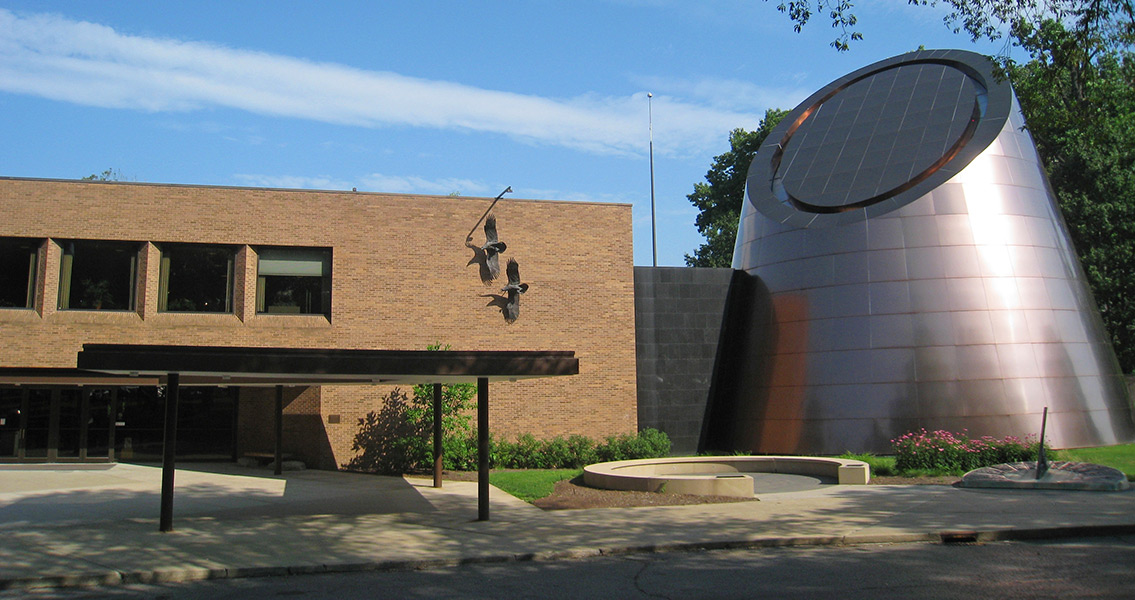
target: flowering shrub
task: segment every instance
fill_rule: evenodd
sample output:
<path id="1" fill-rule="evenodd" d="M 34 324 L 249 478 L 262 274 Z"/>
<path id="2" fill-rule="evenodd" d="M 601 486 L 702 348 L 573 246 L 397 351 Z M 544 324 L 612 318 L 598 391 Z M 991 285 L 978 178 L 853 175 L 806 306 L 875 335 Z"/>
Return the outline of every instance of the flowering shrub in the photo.
<path id="1" fill-rule="evenodd" d="M 969 439 L 964 430 L 957 434 L 942 430 L 930 432 L 923 428 L 915 432 L 909 432 L 891 441 L 896 457 L 895 467 L 898 471 L 927 470 L 961 473 L 978 468 L 1004 463 L 1037 460 L 1040 446 L 1035 435 L 1029 434 L 1022 439 L 1012 435 L 1000 440 L 986 435 L 978 439 Z"/>

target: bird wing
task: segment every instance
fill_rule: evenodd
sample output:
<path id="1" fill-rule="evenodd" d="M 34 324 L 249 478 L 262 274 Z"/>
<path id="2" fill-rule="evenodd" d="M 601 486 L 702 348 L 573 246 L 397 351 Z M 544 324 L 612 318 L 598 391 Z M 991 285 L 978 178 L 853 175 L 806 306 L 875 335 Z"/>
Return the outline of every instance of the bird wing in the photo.
<path id="1" fill-rule="evenodd" d="M 509 286 L 520 284 L 520 279 L 517 260 L 510 258 L 506 267 L 506 272 Z"/>
<path id="2" fill-rule="evenodd" d="M 499 275 L 499 258 L 497 253 L 493 252 L 485 252 L 485 265 L 489 279 L 482 278 L 486 284 L 496 280 Z"/>
<path id="3" fill-rule="evenodd" d="M 498 241 L 498 236 L 496 226 L 496 220 L 495 215 L 491 214 L 485 219 L 484 230 L 486 237 L 486 245 L 492 244 Z"/>
<path id="4" fill-rule="evenodd" d="M 508 292 L 508 297 L 505 305 L 503 311 L 506 322 L 511 324 L 517 320 L 520 311 L 519 306 L 519 294 L 516 290 L 510 289 Z"/>

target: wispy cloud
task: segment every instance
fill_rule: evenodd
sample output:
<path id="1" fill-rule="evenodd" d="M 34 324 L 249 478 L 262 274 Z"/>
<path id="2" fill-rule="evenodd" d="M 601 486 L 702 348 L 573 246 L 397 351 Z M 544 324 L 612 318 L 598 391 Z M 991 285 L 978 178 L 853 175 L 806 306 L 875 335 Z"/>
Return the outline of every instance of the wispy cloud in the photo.
<path id="1" fill-rule="evenodd" d="M 375 173 L 362 178 L 364 187 L 369 190 L 379 190 L 384 192 L 397 193 L 449 194 L 456 193 L 465 196 L 477 196 L 484 195 L 489 192 L 489 187 L 483 183 L 465 179 L 451 178 L 445 178 L 434 180 L 412 176 L 394 176 Z"/>
<path id="2" fill-rule="evenodd" d="M 646 133 L 646 91 L 619 96 L 585 94 L 572 98 L 547 98 L 313 61 L 198 42 L 125 35 L 108 26 L 44 14 L 18 14 L 0 8 L 0 90 L 83 105 L 156 112 L 196 110 L 211 107 L 233 108 L 259 114 L 365 127 L 404 126 L 500 134 L 529 143 L 561 146 L 598 154 L 641 154 Z M 656 152 L 667 154 L 696 154 L 713 148 L 724 131 L 758 121 L 764 110 L 723 108 L 721 102 L 707 102 L 703 93 L 690 98 L 655 92 L 654 104 Z"/>
<path id="3" fill-rule="evenodd" d="M 735 112 L 762 114 L 766 108 L 790 109 L 809 96 L 811 91 L 799 85 L 800 80 L 793 80 L 791 86 L 772 87 L 759 85 L 743 80 L 706 78 L 698 79 L 677 79 L 661 77 L 643 77 L 637 81 L 656 94 L 661 93 L 681 97 L 688 97 L 720 110 Z M 736 123 L 734 127 L 742 126 L 755 127 L 756 123 Z"/>
<path id="4" fill-rule="evenodd" d="M 259 187 L 293 189 L 347 190 L 358 185 L 342 180 L 330 177 L 316 177 L 280 175 L 243 174 L 234 174 L 233 178 L 242 185 L 253 187 Z"/>
<path id="5" fill-rule="evenodd" d="M 356 188 L 362 191 L 379 191 L 389 193 L 407 193 L 444 195 L 455 193 L 465 196 L 479 196 L 488 194 L 491 188 L 483 183 L 465 179 L 451 178 L 434 179 L 412 176 L 397 176 L 375 173 L 362 176 L 356 182 L 327 176 L 275 175 L 265 174 L 250 174 L 244 173 L 231 176 L 238 184 L 255 187 L 295 189 L 346 190 Z"/>

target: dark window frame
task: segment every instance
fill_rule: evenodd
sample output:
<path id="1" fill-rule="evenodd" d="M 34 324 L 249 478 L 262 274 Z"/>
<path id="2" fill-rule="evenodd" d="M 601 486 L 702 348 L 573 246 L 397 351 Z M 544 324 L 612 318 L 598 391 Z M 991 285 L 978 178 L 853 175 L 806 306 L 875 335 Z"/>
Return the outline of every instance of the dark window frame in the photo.
<path id="1" fill-rule="evenodd" d="M 135 241 L 71 239 L 57 241 L 63 250 L 61 259 L 57 310 L 66 311 L 136 312 L 139 275 L 139 255 L 144 243 Z M 124 263 L 111 266 L 104 262 L 108 253 L 123 254 Z M 80 259 L 81 269 L 77 276 L 75 262 Z M 96 281 L 93 277 L 108 276 Z M 91 275 L 92 265 L 98 265 Z"/>
<path id="2" fill-rule="evenodd" d="M 159 250 L 159 274 L 158 311 L 166 313 L 213 314 L 232 314 L 235 283 L 235 269 L 238 246 L 219 244 L 179 243 L 155 243 Z M 225 273 L 210 273 L 204 275 L 208 281 L 184 281 L 180 275 L 197 269 L 219 258 L 224 262 Z M 224 285 L 216 284 L 223 275 Z M 185 275 L 188 280 L 193 275 Z"/>
<path id="3" fill-rule="evenodd" d="M 27 310 L 34 309 L 36 304 L 37 286 L 40 280 L 39 261 L 44 240 L 40 238 L 8 237 L 0 237 L 0 309 L 17 310 Z M 16 292 L 20 281 L 24 282 L 24 289 Z M 22 304 L 18 301 L 20 297 L 24 298 Z M 22 270 L 26 264 L 26 271 Z"/>
<path id="4" fill-rule="evenodd" d="M 263 246 L 255 248 L 257 259 L 256 313 L 279 315 L 321 315 L 330 320 L 332 300 L 332 273 L 333 250 L 328 247 L 299 247 Z"/>

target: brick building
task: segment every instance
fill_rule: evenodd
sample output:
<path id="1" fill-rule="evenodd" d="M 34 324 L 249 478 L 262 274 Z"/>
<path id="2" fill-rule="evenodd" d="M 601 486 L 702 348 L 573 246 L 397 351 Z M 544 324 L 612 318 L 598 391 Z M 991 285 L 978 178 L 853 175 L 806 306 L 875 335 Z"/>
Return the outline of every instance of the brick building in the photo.
<path id="1" fill-rule="evenodd" d="M 538 437 L 579 434 L 597 437 L 636 432 L 635 329 L 630 205 L 502 199 L 493 207 L 501 237 L 531 288 L 522 298 L 520 318 L 506 324 L 496 298 L 503 283 L 484 285 L 465 239 L 493 199 L 345 192 L 0 178 L 0 460 L 80 460 L 156 456 L 160 453 L 160 404 L 156 387 L 115 380 L 91 381 L 75 371 L 76 355 L 84 343 L 162 344 L 296 348 L 420 350 L 439 342 L 460 350 L 574 350 L 581 366 L 578 376 L 507 383 L 493 390 L 493 435 L 533 434 Z M 333 469 L 350 461 L 360 418 L 382 408 L 391 386 L 328 386 L 285 389 L 284 451 L 316 467 Z M 218 387 L 184 391 L 179 452 L 199 457 L 269 451 L 272 446 L 272 388 Z M 479 245 L 485 237 L 478 225 L 472 239 Z"/>

